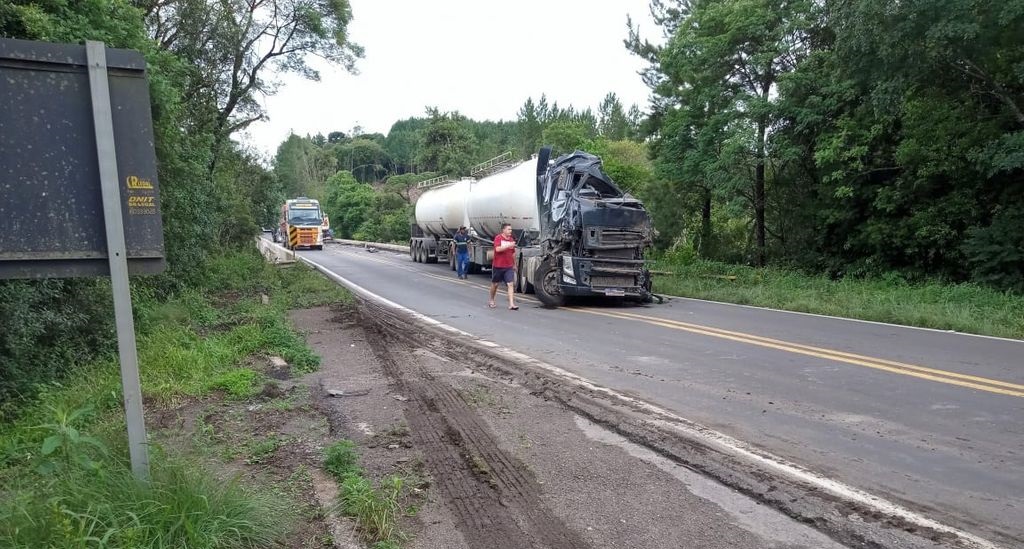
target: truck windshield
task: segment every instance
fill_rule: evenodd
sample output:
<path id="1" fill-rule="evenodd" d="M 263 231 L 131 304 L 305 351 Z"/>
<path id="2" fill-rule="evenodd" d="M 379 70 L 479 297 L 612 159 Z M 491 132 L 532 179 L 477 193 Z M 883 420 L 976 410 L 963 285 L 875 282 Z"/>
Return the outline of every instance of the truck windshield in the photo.
<path id="1" fill-rule="evenodd" d="M 290 209 L 288 215 L 288 220 L 289 224 L 298 225 L 320 225 L 322 222 L 319 209 L 310 208 L 308 209 Z"/>

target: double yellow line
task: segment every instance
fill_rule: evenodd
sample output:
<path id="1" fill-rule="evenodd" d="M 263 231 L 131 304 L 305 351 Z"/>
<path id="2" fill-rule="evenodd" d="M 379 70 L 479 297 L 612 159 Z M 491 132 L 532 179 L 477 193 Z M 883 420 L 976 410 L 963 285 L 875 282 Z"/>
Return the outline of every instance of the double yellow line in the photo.
<path id="1" fill-rule="evenodd" d="M 569 311 L 645 323 L 656 326 L 789 352 L 918 378 L 941 383 L 969 388 L 1002 395 L 1024 397 L 1024 385 L 987 378 L 840 351 L 690 323 L 634 313 L 577 307 L 564 307 Z M 456 284 L 476 287 L 486 291 L 490 286 L 410 269 L 428 277 Z M 520 294 L 515 297 L 520 301 L 538 302 L 533 298 Z M 369 260 L 401 267 L 397 264 L 373 258 L 363 258 Z"/>
<path id="2" fill-rule="evenodd" d="M 754 335 L 657 317 L 617 311 L 598 310 L 576 307 L 568 307 L 566 309 L 575 312 L 641 322 L 662 327 L 704 335 L 834 361 L 846 363 L 902 375 L 999 394 L 1024 398 L 1024 385 L 893 361 Z"/>

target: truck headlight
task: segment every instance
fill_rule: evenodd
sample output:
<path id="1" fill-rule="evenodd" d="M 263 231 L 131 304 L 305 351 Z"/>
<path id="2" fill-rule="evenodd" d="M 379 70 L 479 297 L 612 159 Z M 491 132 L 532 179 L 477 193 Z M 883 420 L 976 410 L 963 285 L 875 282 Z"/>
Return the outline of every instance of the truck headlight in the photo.
<path id="1" fill-rule="evenodd" d="M 564 274 L 570 277 L 574 277 L 573 259 L 571 255 L 565 253 L 562 257 L 562 270 Z"/>
<path id="2" fill-rule="evenodd" d="M 574 275 L 573 260 L 572 256 L 568 254 L 563 254 L 562 259 L 562 277 L 564 282 L 571 284 L 576 284 L 577 282 Z"/>

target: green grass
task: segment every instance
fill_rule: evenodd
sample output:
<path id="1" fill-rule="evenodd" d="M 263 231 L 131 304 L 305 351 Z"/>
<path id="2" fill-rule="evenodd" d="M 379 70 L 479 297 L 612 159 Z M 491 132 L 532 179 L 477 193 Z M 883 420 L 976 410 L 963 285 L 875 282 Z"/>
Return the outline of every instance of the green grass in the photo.
<path id="1" fill-rule="evenodd" d="M 240 368 L 224 372 L 212 380 L 208 386 L 211 389 L 222 389 L 229 398 L 241 400 L 246 400 L 260 393 L 263 385 L 264 375 L 246 368 Z"/>
<path id="2" fill-rule="evenodd" d="M 354 443 L 348 440 L 341 440 L 328 447 L 325 452 L 325 468 L 340 484 L 339 507 L 343 514 L 355 519 L 361 536 L 372 547 L 382 549 L 398 549 L 406 537 L 397 529 L 397 518 L 402 514 L 400 499 L 406 486 L 406 479 L 398 475 L 391 475 L 382 480 L 380 488 L 375 488 L 358 463 L 358 457 Z"/>
<path id="3" fill-rule="evenodd" d="M 26 479 L 6 485 L 7 496 L 0 501 L 0 547 L 15 549 L 53 548 L 194 548 L 275 546 L 289 527 L 292 517 L 286 503 L 268 494 L 245 489 L 237 481 L 222 481 L 195 464 L 159 457 L 152 462 L 152 480 L 148 485 L 137 482 L 126 466 L 114 464 L 94 472 L 72 469 L 53 476 Z"/>
<path id="4" fill-rule="evenodd" d="M 896 279 L 860 279 L 846 278 L 836 281 L 820 276 L 812 276 L 789 270 L 774 268 L 761 269 L 703 261 L 679 262 L 660 260 L 652 268 L 657 271 L 671 271 L 674 275 L 655 275 L 654 280 L 655 293 L 851 318 L 970 333 L 1024 339 L 1024 296 L 999 291 L 973 284 L 909 283 Z"/>
<path id="5" fill-rule="evenodd" d="M 246 488 L 214 476 L 195 463 L 151 451 L 152 482 L 148 485 L 136 483 L 128 467 L 119 370 L 116 357 L 109 357 L 78 368 L 72 378 L 43 386 L 33 400 L 22 403 L 15 420 L 0 425 L 0 547 L 23 548 L 187 547 L 192 548 L 278 546 L 291 528 L 289 505 L 267 490 Z M 301 264 L 283 269 L 266 264 L 255 251 L 230 253 L 204 266 L 203 284 L 161 302 L 142 291 L 133 296 L 141 380 L 147 406 L 221 390 L 233 398 L 248 398 L 261 390 L 263 375 L 243 367 L 253 356 L 280 355 L 299 372 L 316 370 L 320 362 L 286 320 L 287 309 L 351 301 L 351 295 Z M 247 447 L 248 460 L 263 461 L 273 454 L 282 441 L 275 438 Z M 264 305 L 261 295 L 270 296 Z"/>
<path id="6" fill-rule="evenodd" d="M 264 439 L 251 441 L 247 446 L 248 457 L 246 458 L 245 462 L 250 465 L 262 463 L 272 456 L 276 450 L 282 446 L 286 441 L 276 436 L 272 436 Z"/>

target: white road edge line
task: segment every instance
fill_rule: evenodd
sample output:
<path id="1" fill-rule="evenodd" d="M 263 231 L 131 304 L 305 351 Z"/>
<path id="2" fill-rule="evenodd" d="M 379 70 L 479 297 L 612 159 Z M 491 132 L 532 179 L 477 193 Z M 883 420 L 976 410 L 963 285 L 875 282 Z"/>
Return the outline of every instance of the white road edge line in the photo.
<path id="1" fill-rule="evenodd" d="M 472 339 L 484 346 L 492 348 L 511 358 L 546 370 L 586 390 L 603 393 L 665 418 L 656 422 L 662 426 L 694 438 L 704 439 L 728 453 L 757 462 L 784 475 L 815 486 L 838 497 L 854 501 L 880 512 L 899 517 L 920 527 L 932 529 L 953 535 L 970 547 L 982 549 L 1000 549 L 997 545 L 971 533 L 940 523 L 880 497 L 823 476 L 729 436 L 706 427 L 659 407 L 616 392 L 596 384 L 578 375 L 446 324 L 380 296 L 350 281 L 312 260 L 296 254 L 296 258 L 362 297 L 411 316 L 424 323 L 454 334 Z"/>

